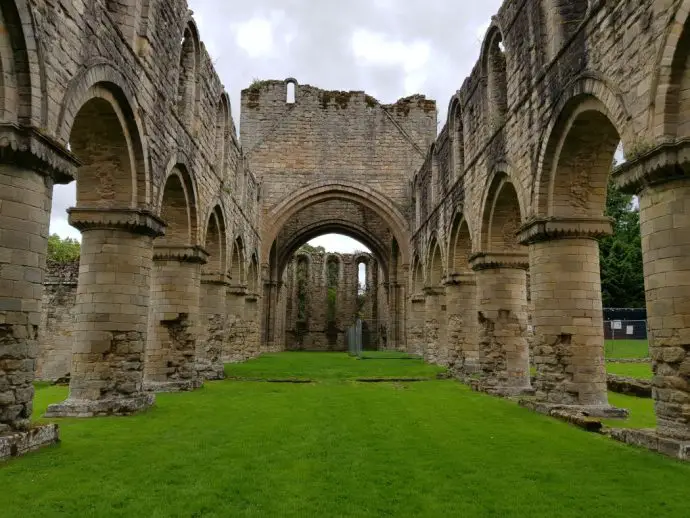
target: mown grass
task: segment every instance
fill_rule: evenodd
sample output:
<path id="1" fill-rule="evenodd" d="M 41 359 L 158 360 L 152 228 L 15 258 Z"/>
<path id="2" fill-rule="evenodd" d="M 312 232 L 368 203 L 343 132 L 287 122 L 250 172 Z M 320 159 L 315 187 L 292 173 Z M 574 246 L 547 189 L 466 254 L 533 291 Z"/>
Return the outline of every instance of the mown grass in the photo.
<path id="1" fill-rule="evenodd" d="M 645 428 L 656 428 L 656 418 L 654 408 L 654 403 L 652 399 L 641 398 L 610 392 L 609 393 L 609 403 L 616 407 L 628 409 L 630 413 L 629 417 L 624 420 L 603 420 L 604 424 L 613 428 L 634 428 L 638 429 Z"/>
<path id="2" fill-rule="evenodd" d="M 349 356 L 345 353 L 327 353 L 295 352 L 289 353 L 266 354 L 255 360 L 246 363 L 226 365 L 226 375 L 230 378 L 241 378 L 252 379 L 256 378 L 340 380 L 364 377 L 395 378 L 393 377 L 434 378 L 438 375 L 446 369 L 424 363 L 421 359 L 398 353 L 377 352 L 367 352 L 362 360 Z"/>
<path id="3" fill-rule="evenodd" d="M 605 343 L 605 354 L 607 359 L 628 359 L 649 358 L 649 345 L 647 340 L 607 340 Z"/>
<path id="4" fill-rule="evenodd" d="M 284 354 L 229 368 L 230 372 L 269 372 L 270 376 L 285 378 L 308 375 L 319 382 L 305 385 L 228 381 L 212 383 L 193 393 L 159 395 L 154 410 L 132 417 L 61 421 L 62 444 L 0 466 L 0 515 L 4 517 L 64 516 L 231 517 L 260 516 L 301 517 L 574 516 L 687 516 L 687 482 L 690 478 L 689 466 L 591 434 L 524 409 L 511 402 L 476 393 L 451 380 L 405 383 L 366 384 L 354 382 L 351 378 L 389 374 L 404 376 L 429 372 L 410 360 L 400 360 L 400 370 L 383 366 L 396 360 L 345 361 L 338 355 Z M 36 412 L 66 396 L 65 387 L 44 387 L 37 390 Z"/>
<path id="5" fill-rule="evenodd" d="M 647 363 L 621 363 L 607 362 L 607 372 L 616 375 L 639 379 L 652 380 L 653 374 L 651 364 Z"/>

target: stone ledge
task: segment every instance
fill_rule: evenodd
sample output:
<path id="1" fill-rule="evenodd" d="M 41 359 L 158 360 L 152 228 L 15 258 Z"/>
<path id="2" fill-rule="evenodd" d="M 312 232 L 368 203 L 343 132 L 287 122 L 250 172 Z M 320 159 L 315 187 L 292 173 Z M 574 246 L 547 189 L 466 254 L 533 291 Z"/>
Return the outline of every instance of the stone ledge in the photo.
<path id="1" fill-rule="evenodd" d="M 631 445 L 645 448 L 657 453 L 688 462 L 690 461 L 690 442 L 660 436 L 655 430 L 649 429 L 616 429 L 606 428 L 605 433 L 615 440 Z"/>
<path id="2" fill-rule="evenodd" d="M 59 443 L 59 427 L 55 424 L 50 424 L 32 428 L 26 431 L 16 432 L 5 435 L 0 435 L 0 462 L 13 457 L 17 457 L 39 449 L 43 447 Z"/>
<path id="3" fill-rule="evenodd" d="M 661 142 L 648 151 L 617 167 L 613 173 L 613 179 L 622 191 L 631 194 L 637 194 L 646 187 L 656 185 L 675 180 L 690 178 L 690 139 L 680 139 L 675 141 Z"/>
<path id="4" fill-rule="evenodd" d="M 519 387 L 502 386 L 495 384 L 488 384 L 485 379 L 479 379 L 470 377 L 466 382 L 473 391 L 480 392 L 495 396 L 511 398 L 513 397 L 528 396 L 534 396 L 534 390 L 531 386 Z"/>
<path id="5" fill-rule="evenodd" d="M 652 398 L 652 386 L 651 381 L 647 380 L 619 376 L 611 374 L 607 374 L 607 386 L 609 390 L 618 393 L 643 398 Z"/>
<path id="6" fill-rule="evenodd" d="M 44 417 L 54 418 L 65 417 L 89 417 L 112 416 L 123 416 L 130 415 L 149 409 L 155 402 L 155 396 L 152 394 L 140 394 L 142 395 L 126 398 L 110 398 L 96 401 L 75 399 L 68 399 L 63 402 L 55 404 L 49 406 Z"/>
<path id="7" fill-rule="evenodd" d="M 611 218 L 566 218 L 550 217 L 548 218 L 540 218 L 529 221 L 519 230 L 518 239 L 523 245 L 528 245 L 541 242 L 560 239 L 578 238 L 597 239 L 610 235 L 612 231 Z"/>
<path id="8" fill-rule="evenodd" d="M 154 250 L 153 257 L 154 261 L 177 261 L 182 263 L 203 264 L 207 264 L 210 254 L 200 246 L 154 246 Z"/>
<path id="9" fill-rule="evenodd" d="M 155 238 L 163 236 L 165 232 L 165 224 L 159 217 L 147 210 L 130 209 L 85 208 L 78 207 L 67 209 L 69 224 L 81 231 L 110 229 L 127 230 L 134 233 Z"/>
<path id="10" fill-rule="evenodd" d="M 203 385 L 203 381 L 200 377 L 195 379 L 181 380 L 176 380 L 157 382 L 150 381 L 148 382 L 144 382 L 144 388 L 147 392 L 154 393 L 169 393 L 193 391 L 202 387 Z"/>
<path id="11" fill-rule="evenodd" d="M 473 271 L 478 271 L 490 269 L 501 269 L 499 268 L 529 270 L 529 257 L 527 253 L 513 252 L 500 252 L 491 253 L 481 252 L 470 256 L 469 263 Z"/>

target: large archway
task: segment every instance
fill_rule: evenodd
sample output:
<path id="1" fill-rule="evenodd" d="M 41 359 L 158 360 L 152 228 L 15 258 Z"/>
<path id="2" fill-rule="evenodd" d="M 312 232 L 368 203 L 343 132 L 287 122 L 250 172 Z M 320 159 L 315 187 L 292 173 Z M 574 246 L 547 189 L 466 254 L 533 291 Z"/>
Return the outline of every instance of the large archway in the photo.
<path id="1" fill-rule="evenodd" d="M 398 275 L 401 265 L 406 264 L 408 255 L 406 244 L 401 248 L 398 243 L 407 243 L 407 223 L 396 207 L 382 195 L 365 186 L 343 182 L 333 184 L 321 183 L 304 189 L 288 200 L 274 208 L 268 220 L 270 224 L 263 242 L 266 259 L 264 285 L 264 339 L 270 346 L 284 341 L 280 315 L 283 311 L 277 307 L 279 299 L 286 297 L 281 293 L 286 281 L 286 271 L 295 252 L 306 243 L 317 236 L 329 233 L 339 233 L 359 241 L 369 250 L 376 267 L 371 269 L 380 272 L 379 284 L 385 284 L 386 302 L 394 301 L 395 325 L 386 324 L 386 346 L 394 347 L 403 339 L 400 331 L 403 327 L 399 300 L 402 286 L 402 275 Z M 389 311 L 387 307 L 378 313 L 388 315 Z"/>

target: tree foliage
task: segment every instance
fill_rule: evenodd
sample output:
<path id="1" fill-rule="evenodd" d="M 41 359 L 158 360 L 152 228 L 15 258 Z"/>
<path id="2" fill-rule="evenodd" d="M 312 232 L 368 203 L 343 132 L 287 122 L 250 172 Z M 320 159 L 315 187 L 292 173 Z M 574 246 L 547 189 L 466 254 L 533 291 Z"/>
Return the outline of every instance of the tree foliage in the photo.
<path id="1" fill-rule="evenodd" d="M 602 300 L 604 307 L 625 308 L 640 308 L 645 307 L 645 295 L 641 244 L 639 210 L 634 202 L 633 196 L 624 194 L 610 180 L 608 189 L 606 215 L 612 218 L 613 226 L 613 235 L 600 240 L 601 281 L 602 287 Z"/>
<path id="2" fill-rule="evenodd" d="M 48 237 L 48 259 L 60 263 L 65 263 L 77 260 L 80 256 L 80 243 L 76 239 L 68 238 L 61 238 L 58 234 L 54 234 Z"/>
<path id="3" fill-rule="evenodd" d="M 319 246 L 315 247 L 311 245 L 308 242 L 300 247 L 298 251 L 312 254 L 316 254 L 320 253 L 322 254 L 326 252 L 325 248 L 323 246 Z"/>

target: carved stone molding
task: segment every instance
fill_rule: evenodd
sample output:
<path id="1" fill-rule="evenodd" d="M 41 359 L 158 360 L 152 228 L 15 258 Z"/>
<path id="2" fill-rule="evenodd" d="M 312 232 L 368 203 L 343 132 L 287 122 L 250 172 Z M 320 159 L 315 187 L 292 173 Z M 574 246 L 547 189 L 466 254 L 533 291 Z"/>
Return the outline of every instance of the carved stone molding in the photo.
<path id="1" fill-rule="evenodd" d="M 256 302 L 260 299 L 260 295 L 257 293 L 250 293 L 248 292 L 245 297 L 245 301 L 250 302 Z"/>
<path id="2" fill-rule="evenodd" d="M 110 229 L 127 230 L 133 233 L 154 237 L 160 237 L 164 235 L 165 223 L 159 218 L 149 211 L 137 209 L 110 209 L 88 208 L 69 208 L 68 212 L 70 225 L 81 231 Z"/>
<path id="3" fill-rule="evenodd" d="M 531 220 L 521 227 L 518 233 L 518 239 L 521 244 L 525 245 L 552 240 L 580 238 L 597 239 L 611 234 L 612 230 L 612 226 L 610 218 L 605 217 L 601 218 L 590 218 L 582 217 L 568 218 L 551 217 L 547 218 L 539 218 Z"/>
<path id="4" fill-rule="evenodd" d="M 214 285 L 221 286 L 225 286 L 229 285 L 229 281 L 228 276 L 220 272 L 210 272 L 208 273 L 202 273 L 201 278 L 201 283 L 204 284 Z"/>
<path id="5" fill-rule="evenodd" d="M 488 253 L 484 252 L 480 252 L 472 255 L 470 258 L 470 267 L 475 271 L 504 268 L 511 269 L 520 269 L 529 270 L 529 258 L 527 253 L 497 252 Z"/>
<path id="6" fill-rule="evenodd" d="M 444 295 L 445 291 L 443 286 L 427 286 L 423 288 L 424 294 L 427 296 L 431 296 Z"/>
<path id="7" fill-rule="evenodd" d="M 202 248 L 198 246 L 154 246 L 154 261 L 178 261 L 182 263 L 207 264 L 209 254 Z"/>
<path id="8" fill-rule="evenodd" d="M 0 163 L 14 164 L 39 173 L 43 175 L 52 177 L 55 183 L 64 184 L 69 183 L 75 179 L 77 170 L 81 164 L 76 157 L 59 144 L 35 128 L 22 126 L 10 123 L 1 123 L 0 128 Z"/>
<path id="9" fill-rule="evenodd" d="M 453 273 L 444 278 L 443 283 L 446 286 L 458 286 L 465 285 L 469 286 L 476 285 L 476 276 L 472 273 Z"/>
<path id="10" fill-rule="evenodd" d="M 681 139 L 676 141 L 661 143 L 647 152 L 619 166 L 613 173 L 614 180 L 620 189 L 627 193 L 637 194 L 647 187 L 675 180 L 690 178 L 690 139 Z"/>
<path id="11" fill-rule="evenodd" d="M 412 303 L 416 303 L 425 302 L 426 300 L 426 296 L 422 293 L 415 293 L 417 294 L 413 294 L 410 298 Z"/>
<path id="12" fill-rule="evenodd" d="M 244 297 L 248 295 L 248 289 L 247 285 L 242 285 L 230 284 L 227 288 L 227 294 L 232 295 Z"/>

